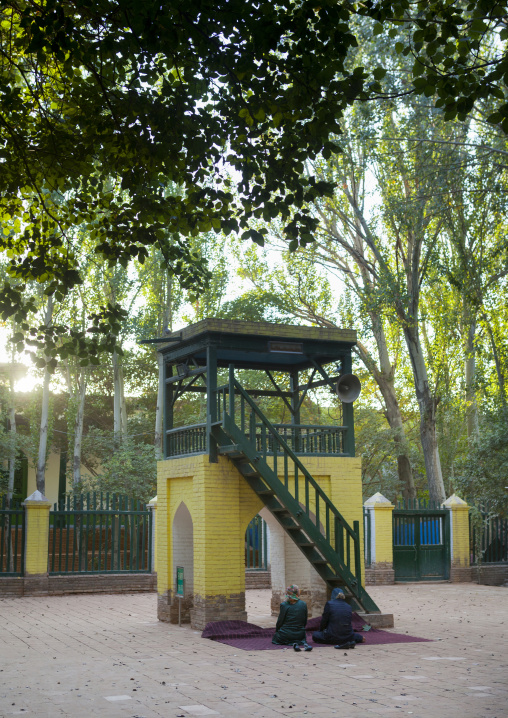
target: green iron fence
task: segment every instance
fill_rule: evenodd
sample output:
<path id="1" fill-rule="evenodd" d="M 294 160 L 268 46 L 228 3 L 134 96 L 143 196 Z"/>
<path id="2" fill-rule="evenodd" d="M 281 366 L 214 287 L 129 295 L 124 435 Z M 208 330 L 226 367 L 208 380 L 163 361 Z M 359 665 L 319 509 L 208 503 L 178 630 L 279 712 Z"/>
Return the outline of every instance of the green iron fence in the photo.
<path id="1" fill-rule="evenodd" d="M 8 504 L 6 495 L 0 498 L 0 575 L 5 576 L 23 576 L 24 568 L 25 526 L 25 513 L 24 509 L 19 502 Z"/>
<path id="2" fill-rule="evenodd" d="M 372 563 L 371 550 L 372 536 L 371 513 L 370 509 L 364 508 L 363 512 L 364 520 L 364 559 L 366 568 L 370 567 Z"/>
<path id="3" fill-rule="evenodd" d="M 469 516 L 470 526 L 470 545 L 471 565 L 481 564 L 504 563 L 508 562 L 508 518 L 499 516 L 494 508 L 486 503 L 475 507 L 481 515 L 481 525 L 473 519 L 471 512 Z"/>
<path id="4" fill-rule="evenodd" d="M 268 570 L 268 539 L 267 524 L 258 514 L 249 524 L 246 531 L 245 542 L 245 561 L 246 569 L 251 570 Z"/>
<path id="5" fill-rule="evenodd" d="M 50 574 L 85 573 L 150 573 L 152 569 L 152 513 L 143 502 L 122 495 L 92 492 L 87 494 L 68 497 L 50 512 L 49 557 Z"/>

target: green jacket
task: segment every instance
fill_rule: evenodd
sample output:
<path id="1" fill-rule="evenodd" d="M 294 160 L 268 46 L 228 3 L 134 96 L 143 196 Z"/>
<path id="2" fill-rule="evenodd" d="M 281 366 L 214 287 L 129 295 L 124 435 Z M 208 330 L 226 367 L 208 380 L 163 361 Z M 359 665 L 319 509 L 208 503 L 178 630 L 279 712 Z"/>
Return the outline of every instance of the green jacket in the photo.
<path id="1" fill-rule="evenodd" d="M 305 628 L 307 621 L 308 613 L 306 603 L 299 599 L 296 603 L 292 604 L 286 601 L 281 604 L 280 611 L 276 626 L 276 632 L 272 640 L 273 644 L 285 645 L 306 640 Z"/>

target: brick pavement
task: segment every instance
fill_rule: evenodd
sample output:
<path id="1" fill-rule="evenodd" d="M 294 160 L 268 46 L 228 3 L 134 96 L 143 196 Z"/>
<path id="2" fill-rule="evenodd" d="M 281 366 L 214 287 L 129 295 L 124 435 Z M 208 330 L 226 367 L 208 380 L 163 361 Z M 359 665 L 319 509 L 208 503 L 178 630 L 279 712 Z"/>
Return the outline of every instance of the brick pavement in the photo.
<path id="1" fill-rule="evenodd" d="M 379 606 L 395 614 L 396 630 L 442 641 L 362 647 L 347 652 L 331 649 L 295 654 L 292 650 L 247 652 L 201 639 L 197 631 L 156 621 L 156 594 L 58 596 L 0 600 L 0 717 L 19 716 L 88 718 L 94 716 L 137 718 L 210 716 L 271 718 L 283 716 L 366 718 L 400 716 L 450 718 L 504 718 L 508 715 L 507 656 L 508 589 L 470 584 L 415 584 L 369 588 Z M 247 594 L 249 620 L 271 626 L 276 620 L 268 615 L 270 591 L 252 591 Z"/>

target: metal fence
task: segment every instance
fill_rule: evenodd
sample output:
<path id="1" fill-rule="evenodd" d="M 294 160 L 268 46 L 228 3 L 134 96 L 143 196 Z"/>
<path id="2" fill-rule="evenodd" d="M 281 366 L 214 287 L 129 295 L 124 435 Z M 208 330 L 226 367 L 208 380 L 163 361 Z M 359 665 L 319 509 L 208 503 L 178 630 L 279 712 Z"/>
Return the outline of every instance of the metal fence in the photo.
<path id="1" fill-rule="evenodd" d="M 258 514 L 249 524 L 246 532 L 245 541 L 245 561 L 246 569 L 251 570 L 268 570 L 268 547 L 267 524 Z"/>
<path id="2" fill-rule="evenodd" d="M 50 513 L 49 550 L 49 574 L 86 573 L 150 573 L 152 569 L 152 512 L 144 503 L 119 494 L 94 493 L 69 497 L 54 508 Z"/>
<path id="3" fill-rule="evenodd" d="M 25 512 L 23 507 L 17 502 L 8 504 L 6 496 L 0 497 L 0 575 L 5 576 L 23 576 L 24 568 L 25 526 Z"/>
<path id="4" fill-rule="evenodd" d="M 366 568 L 370 567 L 372 562 L 371 550 L 372 538 L 371 511 L 367 508 L 364 507 L 363 513 L 364 521 L 364 560 Z"/>
<path id="5" fill-rule="evenodd" d="M 488 564 L 495 563 L 506 563 L 508 560 L 508 518 L 499 516 L 487 503 L 476 507 L 481 517 L 481 525 L 475 521 L 471 512 L 469 516 L 470 524 L 470 535 L 471 565 L 482 563 Z"/>

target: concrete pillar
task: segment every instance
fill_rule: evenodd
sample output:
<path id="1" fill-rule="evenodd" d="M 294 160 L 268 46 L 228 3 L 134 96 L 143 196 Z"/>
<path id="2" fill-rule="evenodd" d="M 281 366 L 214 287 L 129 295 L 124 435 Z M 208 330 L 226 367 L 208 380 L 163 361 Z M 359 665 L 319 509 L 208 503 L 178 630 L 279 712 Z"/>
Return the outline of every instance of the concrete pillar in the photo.
<path id="1" fill-rule="evenodd" d="M 147 506 L 152 512 L 152 572 L 157 574 L 157 495 L 151 500 L 149 501 Z"/>
<path id="2" fill-rule="evenodd" d="M 443 503 L 443 507 L 450 511 L 450 582 L 471 581 L 470 551 L 469 528 L 469 507 L 467 503 L 454 494 Z"/>
<path id="3" fill-rule="evenodd" d="M 52 503 L 37 490 L 22 503 L 25 510 L 25 559 L 24 563 L 25 577 L 25 592 L 32 595 L 48 593 L 48 578 L 49 514 Z"/>
<path id="4" fill-rule="evenodd" d="M 393 553 L 393 515 L 394 505 L 385 497 L 378 492 L 364 502 L 364 506 L 369 512 L 371 532 L 370 543 L 371 566 L 366 571 L 366 585 L 394 584 Z"/>

